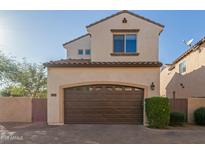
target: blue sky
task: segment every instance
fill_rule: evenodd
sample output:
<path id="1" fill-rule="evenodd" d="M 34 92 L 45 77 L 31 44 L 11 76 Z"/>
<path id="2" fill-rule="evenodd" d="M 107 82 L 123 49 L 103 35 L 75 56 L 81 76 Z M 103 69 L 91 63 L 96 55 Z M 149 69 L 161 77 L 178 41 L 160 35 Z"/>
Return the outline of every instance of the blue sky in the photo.
<path id="1" fill-rule="evenodd" d="M 18 59 L 26 58 L 28 61 L 33 62 L 42 63 L 51 60 L 56 60 L 66 58 L 66 53 L 62 45 L 65 42 L 86 33 L 86 29 L 85 26 L 107 16 L 117 12 L 118 11 L 0 11 L 0 50 L 1 50 L 8 55 L 16 57 Z M 160 61 L 164 63 L 169 63 L 182 53 L 187 50 L 187 46 L 182 41 L 194 38 L 194 44 L 203 37 L 205 36 L 205 29 L 204 31 L 205 23 L 205 11 L 133 11 L 133 12 L 165 25 L 164 30 L 160 37 Z"/>

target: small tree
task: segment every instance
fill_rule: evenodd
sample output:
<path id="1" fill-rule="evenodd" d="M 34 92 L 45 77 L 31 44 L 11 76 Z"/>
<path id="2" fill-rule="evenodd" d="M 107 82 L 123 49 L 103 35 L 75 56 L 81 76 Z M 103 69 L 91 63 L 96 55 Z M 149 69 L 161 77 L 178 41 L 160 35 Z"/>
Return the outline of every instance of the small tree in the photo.
<path id="1" fill-rule="evenodd" d="M 9 87 L 9 84 L 11 84 L 12 80 L 15 79 L 16 74 L 17 76 L 18 68 L 18 64 L 15 60 L 10 57 L 6 56 L 1 50 L 0 53 L 0 87 Z"/>
<path id="2" fill-rule="evenodd" d="M 45 68 L 41 65 L 29 63 L 25 60 L 21 63 L 14 60 L 13 59 L 6 56 L 1 52 L 0 53 L 0 75 L 1 87 L 3 87 L 4 88 L 0 92 L 2 96 L 19 96 L 40 97 L 46 97 L 47 93 L 47 77 Z"/>
<path id="3" fill-rule="evenodd" d="M 28 96 L 37 97 L 44 96 L 47 90 L 47 79 L 45 70 L 43 66 L 41 65 L 27 63 L 25 60 L 24 62 L 19 69 L 18 72 L 19 76 L 18 74 L 16 78 L 14 81 L 15 83 L 20 84 L 20 88 L 21 87 L 26 91 L 26 95 Z M 43 94 L 40 93 L 44 92 L 43 93 Z"/>

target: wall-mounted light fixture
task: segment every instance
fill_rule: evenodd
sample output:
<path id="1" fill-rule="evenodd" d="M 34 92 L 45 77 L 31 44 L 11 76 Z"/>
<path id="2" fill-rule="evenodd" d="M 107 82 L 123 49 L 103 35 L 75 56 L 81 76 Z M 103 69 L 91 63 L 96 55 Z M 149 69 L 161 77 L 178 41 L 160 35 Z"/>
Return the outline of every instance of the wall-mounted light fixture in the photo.
<path id="1" fill-rule="evenodd" d="M 151 90 L 155 90 L 155 84 L 152 82 L 150 86 Z"/>
<path id="2" fill-rule="evenodd" d="M 55 93 L 51 93 L 51 94 L 52 97 L 56 97 L 58 95 Z"/>

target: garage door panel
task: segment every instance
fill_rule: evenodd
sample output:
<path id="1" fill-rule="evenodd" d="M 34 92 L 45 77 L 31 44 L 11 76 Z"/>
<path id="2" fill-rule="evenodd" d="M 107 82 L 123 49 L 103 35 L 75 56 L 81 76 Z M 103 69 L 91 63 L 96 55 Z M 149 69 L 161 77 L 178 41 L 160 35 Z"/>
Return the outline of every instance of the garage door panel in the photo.
<path id="1" fill-rule="evenodd" d="M 91 105 L 98 103 L 98 104 L 101 103 L 108 104 L 112 103 L 114 104 L 119 103 L 124 104 L 129 103 L 127 104 L 131 103 L 135 103 L 135 105 L 137 101 L 137 103 L 139 102 L 143 102 L 143 99 L 142 98 L 130 99 L 122 98 L 124 99 L 119 98 L 115 98 L 111 99 L 103 98 L 99 99 L 101 98 L 94 99 L 90 98 L 80 99 L 72 98 L 74 99 L 66 100 L 65 99 L 65 103 L 68 103 L 73 105 L 74 104 L 79 104 L 81 103 L 90 105 L 88 104 L 93 104 Z"/>
<path id="2" fill-rule="evenodd" d="M 74 117 L 70 117 L 73 119 L 69 121 L 72 122 L 72 121 L 75 122 L 77 121 L 82 122 L 91 122 L 89 123 L 98 122 L 118 122 L 116 121 L 121 122 L 128 122 L 128 121 L 130 122 L 137 123 L 138 121 L 137 122 L 136 117 L 130 118 L 131 117 L 125 118 L 116 118 L 112 117 L 108 118 L 110 117 L 104 118 L 99 116 L 95 117 L 83 116 L 85 117 L 78 117 L 80 118 Z"/>
<path id="3" fill-rule="evenodd" d="M 123 110 L 128 110 L 132 109 L 136 111 L 137 112 L 139 108 L 143 108 L 143 106 L 141 105 L 135 105 L 125 106 L 127 105 L 121 106 L 112 106 L 114 105 L 100 106 L 101 105 L 97 106 L 92 106 L 80 105 L 78 106 L 67 106 L 66 105 L 65 110 L 89 110 L 87 111 L 92 110 L 103 110 L 101 111 L 108 110 L 121 110 L 125 111 Z"/>
<path id="4" fill-rule="evenodd" d="M 92 118 L 90 119 L 86 117 L 87 118 L 83 117 L 85 118 L 78 119 L 68 120 L 67 123 L 76 124 L 142 124 L 143 122 L 143 120 L 134 118 L 135 119 L 127 119 L 127 118 L 125 119 L 121 118 L 117 119 L 113 119 L 113 118 L 109 120 L 110 119 L 102 119 L 98 118 L 94 119 Z"/>
<path id="5" fill-rule="evenodd" d="M 117 97 L 119 96 L 106 97 L 106 95 L 102 96 L 104 97 L 100 96 L 95 95 L 88 97 L 81 97 L 79 96 L 68 98 L 65 99 L 65 103 L 67 101 L 69 102 L 76 101 L 80 102 L 79 101 L 87 102 L 94 101 L 98 102 L 96 101 L 101 101 L 106 100 L 115 101 L 119 102 L 117 101 L 142 101 L 143 99 L 143 97 L 141 96 L 132 97 L 125 95 L 127 96 L 121 96 Z M 78 99 L 75 98 L 78 97 Z"/>
<path id="6" fill-rule="evenodd" d="M 84 97 L 89 98 L 87 97 L 92 97 L 94 95 L 103 97 L 101 96 L 106 95 L 106 97 L 111 98 L 114 96 L 125 97 L 123 96 L 128 96 L 132 97 L 131 96 L 135 97 L 142 96 L 143 92 L 138 93 L 132 92 L 122 93 L 124 92 L 117 93 L 119 92 L 105 92 L 107 93 L 103 92 L 89 92 L 91 93 L 87 92 L 77 92 L 79 93 L 75 92 L 71 93 L 72 92 L 67 92 L 71 95 L 67 95 L 65 98 L 72 98 L 80 95 L 80 97 Z"/>
<path id="7" fill-rule="evenodd" d="M 132 106 L 141 105 L 141 101 L 135 101 L 137 102 L 129 101 L 122 101 L 116 102 L 118 101 L 113 102 L 115 101 L 110 101 L 102 100 L 101 103 L 98 99 L 98 101 L 82 102 L 84 101 L 76 102 L 78 101 L 74 102 L 65 102 L 69 104 L 65 106 L 70 107 L 78 106 L 76 107 L 85 106 L 93 107 L 97 106 L 95 107 L 100 106 L 100 107 L 103 106 L 112 106 L 114 107 L 123 106 L 121 107 L 126 106 Z"/>
<path id="8" fill-rule="evenodd" d="M 79 93 L 78 95 L 72 96 L 65 98 L 65 101 L 68 101 L 66 100 L 70 101 L 75 100 L 73 101 L 83 100 L 84 101 L 89 100 L 96 101 L 104 99 L 107 100 L 111 100 L 115 101 L 116 99 L 116 101 L 123 100 L 135 100 L 133 101 L 140 100 L 140 102 L 143 98 L 142 94 L 138 96 L 138 95 L 131 96 L 127 95 L 123 95 L 115 96 L 117 95 L 108 96 L 103 94 L 99 95 L 95 95 L 95 94 L 88 96 L 81 96 Z M 78 97 L 78 99 L 76 100 L 76 97 Z M 93 97 L 94 96 L 96 97 Z"/>
<path id="9" fill-rule="evenodd" d="M 144 96 L 143 90 L 135 88 L 129 87 L 110 85 L 94 85 L 90 86 L 86 86 L 74 88 L 65 89 L 64 94 L 64 119 L 65 123 L 92 123 L 115 124 L 120 124 L 124 123 L 129 124 L 142 124 L 143 120 L 143 94 Z M 88 90 L 91 88 L 91 91 Z"/>
<path id="10" fill-rule="evenodd" d="M 100 109 L 91 111 L 89 109 L 85 110 L 87 109 L 72 110 L 74 109 L 68 110 L 70 109 L 64 111 L 67 112 L 67 116 L 79 114 L 85 114 L 83 115 L 88 114 L 98 114 L 100 111 L 100 113 L 105 115 L 110 114 L 116 115 L 121 114 L 129 114 L 129 115 L 133 114 L 137 115 L 137 114 L 134 108 L 133 109 L 121 110 L 108 110 L 110 109 L 104 110 Z M 140 111 L 139 109 L 138 112 Z"/>

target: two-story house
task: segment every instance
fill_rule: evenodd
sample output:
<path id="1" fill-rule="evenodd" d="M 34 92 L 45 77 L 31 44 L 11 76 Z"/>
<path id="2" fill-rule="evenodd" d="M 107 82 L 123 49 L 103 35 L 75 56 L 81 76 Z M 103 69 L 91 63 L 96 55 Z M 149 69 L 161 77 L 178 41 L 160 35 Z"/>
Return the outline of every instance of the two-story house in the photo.
<path id="1" fill-rule="evenodd" d="M 159 38 L 164 26 L 151 20 L 127 11 L 121 11 L 87 26 L 87 34 L 63 44 L 67 54 L 67 58 L 63 60 L 49 62 L 44 64 L 48 69 L 48 124 L 81 123 L 124 124 L 122 123 L 135 124 L 141 124 L 145 121 L 144 106 L 144 99 L 148 97 L 160 95 L 160 68 L 161 64 L 159 61 Z"/>
<path id="2" fill-rule="evenodd" d="M 205 38 L 202 38 L 202 39 L 181 55 L 171 64 L 167 65 L 164 66 L 161 72 L 160 77 L 160 93 L 162 96 L 166 96 L 170 98 L 179 98 L 200 97 L 205 97 Z"/>

